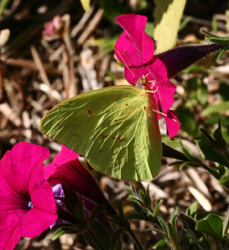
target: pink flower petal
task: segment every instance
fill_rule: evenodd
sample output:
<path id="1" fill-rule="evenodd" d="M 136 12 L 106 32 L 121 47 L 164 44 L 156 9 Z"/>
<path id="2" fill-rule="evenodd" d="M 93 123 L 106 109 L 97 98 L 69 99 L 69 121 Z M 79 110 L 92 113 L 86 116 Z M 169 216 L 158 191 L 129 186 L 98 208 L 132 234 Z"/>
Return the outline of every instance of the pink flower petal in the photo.
<path id="1" fill-rule="evenodd" d="M 126 32 L 124 31 L 116 42 L 115 47 L 115 53 L 118 60 L 129 67 L 134 66 L 141 66 L 142 64 L 142 55 L 141 51 L 137 50 L 135 47 L 127 38 Z"/>
<path id="2" fill-rule="evenodd" d="M 154 57 L 154 43 L 152 39 L 148 36 L 144 30 L 146 25 L 147 18 L 146 17 L 133 14 L 129 15 L 124 15 L 120 16 L 115 19 L 118 24 L 125 30 L 117 41 L 115 45 L 115 53 L 117 57 L 125 66 L 125 77 L 127 81 L 135 85 L 140 77 L 145 76 L 151 83 L 150 91 L 151 90 L 156 92 L 152 95 L 154 96 L 158 112 L 162 112 L 168 121 L 166 122 L 169 135 L 175 135 L 174 131 L 178 131 L 178 122 L 175 126 L 174 121 L 171 124 L 169 116 L 173 116 L 170 113 L 170 109 L 174 101 L 173 95 L 176 89 L 175 85 L 168 80 L 167 73 L 167 69 L 163 63 L 158 57 Z M 158 114 L 158 119 L 160 119 L 162 115 Z M 173 129 L 173 123 L 175 127 Z"/>
<path id="3" fill-rule="evenodd" d="M 22 235 L 27 237 L 32 237 L 41 233 L 51 225 L 57 218 L 55 201 L 51 186 L 48 182 L 44 180 L 44 174 L 43 161 L 49 157 L 49 150 L 31 143 L 21 142 L 14 146 L 11 151 L 7 151 L 3 158 L 0 161 L 0 231 L 1 235 L 4 239 L 0 244 L 0 249 L 13 249 Z M 32 208 L 28 205 L 31 200 L 32 202 Z M 28 233 L 23 235 L 23 231 Z"/>
<path id="4" fill-rule="evenodd" d="M 53 185 L 60 183 L 64 189 L 71 189 L 84 196 L 90 199 L 98 204 L 100 203 L 104 203 L 105 199 L 104 195 L 95 180 L 92 176 L 81 164 L 78 160 L 71 161 L 61 166 L 57 169 L 56 170 L 54 174 L 49 180 L 52 186 Z"/>
<path id="5" fill-rule="evenodd" d="M 47 180 L 50 176 L 54 174 L 57 169 L 61 166 L 71 161 L 76 160 L 79 156 L 79 154 L 75 153 L 73 150 L 69 149 L 64 145 L 62 145 L 62 149 L 61 150 L 56 156 L 52 162 L 44 167 L 45 175 L 45 179 Z"/>
<path id="6" fill-rule="evenodd" d="M 175 87 L 175 85 L 168 80 L 167 74 L 167 70 L 165 66 L 159 58 L 154 57 L 154 59 L 146 64 L 144 65 L 147 69 L 150 74 L 154 80 L 158 82 L 161 85 L 169 87 Z"/>
<path id="7" fill-rule="evenodd" d="M 171 140 L 176 134 L 177 134 L 180 129 L 180 123 L 174 111 L 170 110 L 169 111 L 167 114 L 167 117 L 164 117 L 166 124 L 168 132 L 168 134 Z"/>
<path id="8" fill-rule="evenodd" d="M 125 49 L 128 53 L 128 56 L 132 56 L 131 54 L 135 53 L 137 54 L 139 53 L 141 57 L 141 61 L 133 61 L 130 59 L 131 63 L 133 63 L 133 66 L 138 66 L 139 62 L 144 63 L 146 63 L 153 58 L 154 52 L 154 42 L 144 30 L 146 25 L 147 19 L 147 17 L 139 15 L 133 14 L 126 14 L 115 18 L 115 21 L 124 29 L 125 33 L 125 39 L 129 40 L 129 44 L 131 44 L 134 46 L 135 50 L 134 50 L 130 47 L 124 47 L 125 44 L 126 45 L 124 41 L 124 37 L 120 37 L 123 44 L 123 47 L 121 44 L 116 44 L 117 48 L 118 49 L 122 50 L 121 48 Z M 134 63 L 136 62 L 137 64 Z"/>
<path id="9" fill-rule="evenodd" d="M 171 107 L 174 101 L 173 95 L 176 89 L 176 87 L 175 86 L 171 87 L 166 87 L 157 83 L 155 83 L 155 91 L 154 98 L 155 98 L 157 103 L 157 99 L 159 104 L 158 103 L 159 109 L 157 109 L 165 114 L 167 114 L 167 113 Z"/>
<path id="10" fill-rule="evenodd" d="M 133 84 L 135 85 L 138 79 L 142 78 L 142 77 L 147 75 L 148 73 L 148 71 L 146 67 L 141 66 L 137 67 L 135 66 L 131 68 L 129 68 L 125 67 L 125 77 L 128 82 Z M 147 78 L 148 80 L 148 77 Z"/>
<path id="11" fill-rule="evenodd" d="M 49 155 L 49 150 L 41 146 L 29 143 L 24 142 L 20 142 L 13 147 L 11 151 L 11 163 L 8 162 L 6 163 L 3 162 L 4 166 L 5 177 L 6 177 L 8 182 L 13 189 L 19 193 L 28 192 L 28 183 L 30 187 L 39 183 L 44 179 L 44 174 L 42 166 L 45 159 L 49 158 L 50 154 Z"/>
<path id="12" fill-rule="evenodd" d="M 8 166 L 11 166 L 11 158 L 10 160 L 11 152 L 9 151 L 7 151 L 4 156 L 0 161 L 0 182 L 1 186 L 0 191 L 0 197 L 4 197 L 1 199 L 0 200 L 0 212 L 5 200 L 10 200 L 15 197 L 17 197 L 17 189 L 12 189 L 11 185 L 9 184 L 8 179 L 11 179 L 10 176 L 6 176 L 6 173 L 4 172 L 7 172 Z M 13 179 L 14 174 L 14 172 L 12 177 Z M 20 198 L 19 199 L 20 201 Z"/>
<path id="13" fill-rule="evenodd" d="M 0 216 L 0 225 L 1 223 L 0 230 L 1 239 L 0 244 L 0 249 L 5 250 L 13 250 L 16 246 L 21 237 L 21 233 L 19 229 L 18 225 L 20 222 L 20 217 L 18 216 L 14 216 L 17 211 L 9 211 L 8 213 L 4 214 L 1 213 Z"/>
<path id="14" fill-rule="evenodd" d="M 103 204 L 107 205 L 107 209 L 111 212 L 115 212 L 105 197 L 102 191 L 93 177 L 82 165 L 79 161 L 78 158 L 79 155 L 74 152 L 63 145 L 60 153 L 56 157 L 53 162 L 59 164 L 55 169 L 49 179 L 51 185 L 61 184 L 64 189 L 69 190 L 69 189 L 73 190 L 79 194 L 93 201 L 98 204 Z M 65 157 L 62 160 L 61 161 L 61 157 Z M 69 158 L 67 157 L 69 154 Z"/>

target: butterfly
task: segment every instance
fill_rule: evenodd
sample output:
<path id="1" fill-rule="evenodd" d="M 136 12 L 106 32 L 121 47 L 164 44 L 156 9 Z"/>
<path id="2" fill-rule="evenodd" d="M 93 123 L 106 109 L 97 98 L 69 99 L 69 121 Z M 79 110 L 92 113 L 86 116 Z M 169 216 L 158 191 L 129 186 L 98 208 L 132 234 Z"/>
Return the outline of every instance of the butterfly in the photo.
<path id="1" fill-rule="evenodd" d="M 155 100 L 151 97 L 152 93 L 148 92 L 144 89 L 139 89 L 132 86 L 114 86 L 88 92 L 78 95 L 61 103 L 55 107 L 44 116 L 40 124 L 40 130 L 49 137 L 65 145 L 71 149 L 85 157 L 88 162 L 94 169 L 114 178 L 135 181 L 148 181 L 154 178 L 158 173 L 161 165 L 162 149 L 161 138 L 158 124 Z"/>

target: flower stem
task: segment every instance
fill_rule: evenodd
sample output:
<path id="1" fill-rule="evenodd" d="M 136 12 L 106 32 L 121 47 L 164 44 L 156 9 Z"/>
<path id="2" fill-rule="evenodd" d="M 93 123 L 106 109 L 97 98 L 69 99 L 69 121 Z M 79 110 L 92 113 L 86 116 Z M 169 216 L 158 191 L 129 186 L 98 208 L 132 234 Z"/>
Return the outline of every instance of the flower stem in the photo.
<path id="1" fill-rule="evenodd" d="M 129 234 L 130 234 L 134 241 L 138 249 L 139 250 L 143 250 L 143 249 L 139 241 L 134 233 L 131 229 L 129 229 L 127 230 Z"/>
<path id="2" fill-rule="evenodd" d="M 96 249 L 105 250 L 103 246 L 97 237 L 94 233 L 93 230 L 90 229 L 90 228 L 86 228 L 88 229 L 84 232 L 84 236 L 88 235 L 91 239 L 92 240 L 94 245 L 96 245 Z"/>

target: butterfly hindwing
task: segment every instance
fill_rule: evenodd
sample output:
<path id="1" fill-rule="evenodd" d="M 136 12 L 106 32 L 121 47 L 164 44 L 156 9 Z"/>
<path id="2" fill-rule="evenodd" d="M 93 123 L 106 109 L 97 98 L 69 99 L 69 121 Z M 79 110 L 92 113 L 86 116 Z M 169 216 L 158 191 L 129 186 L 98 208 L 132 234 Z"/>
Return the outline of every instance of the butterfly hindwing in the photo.
<path id="1" fill-rule="evenodd" d="M 41 131 L 49 137 L 62 143 L 76 152 L 84 156 L 93 168 L 115 178 L 129 180 L 142 181 L 151 180 L 159 171 L 162 151 L 161 146 L 161 141 L 157 118 L 157 114 L 151 111 L 148 94 L 143 90 L 128 86 L 122 86 L 118 87 L 108 87 L 101 90 L 90 91 L 65 101 L 50 111 L 42 120 L 40 127 Z"/>

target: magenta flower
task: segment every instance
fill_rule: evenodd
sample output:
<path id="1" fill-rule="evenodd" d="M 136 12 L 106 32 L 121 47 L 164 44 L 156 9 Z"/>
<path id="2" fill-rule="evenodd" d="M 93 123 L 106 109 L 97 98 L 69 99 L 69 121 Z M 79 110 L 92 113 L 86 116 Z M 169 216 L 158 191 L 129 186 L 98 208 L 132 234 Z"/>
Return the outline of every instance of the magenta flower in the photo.
<path id="1" fill-rule="evenodd" d="M 20 142 L 14 146 L 11 151 L 7 151 L 3 158 L 0 161 L 0 232 L 1 238 L 0 245 L 0 249 L 10 250 L 14 248 L 21 237 L 33 237 L 39 235 L 45 230 L 57 219 L 56 206 L 52 189 L 49 183 L 44 178 L 44 174 L 43 161 L 49 157 L 49 150 L 37 145 L 24 142 Z"/>
<path id="2" fill-rule="evenodd" d="M 115 44 L 115 53 L 119 61 L 125 65 L 125 77 L 127 81 L 133 84 L 136 84 L 137 80 L 143 76 L 146 76 L 151 83 L 150 90 L 155 91 L 154 96 L 157 106 L 157 110 L 163 114 L 167 127 L 170 138 L 174 137 L 180 129 L 180 124 L 174 112 L 170 110 L 171 107 L 174 101 L 173 96 L 176 89 L 175 85 L 168 80 L 167 73 L 167 69 L 160 59 L 154 56 L 154 42 L 144 30 L 147 22 L 147 17 L 133 14 L 127 14 L 115 18 L 115 21 L 125 30 Z M 161 118 L 160 113 L 157 118 Z"/>
<path id="3" fill-rule="evenodd" d="M 61 184 L 64 190 L 69 190 L 69 189 L 74 191 L 97 204 L 103 204 L 106 206 L 106 210 L 112 214 L 117 214 L 113 208 L 105 197 L 102 191 L 95 180 L 92 176 L 82 165 L 78 160 L 79 154 L 75 153 L 73 150 L 69 149 L 64 145 L 62 145 L 62 149 L 58 155 L 54 158 L 53 162 L 45 167 L 45 178 L 49 181 L 51 185 Z"/>

